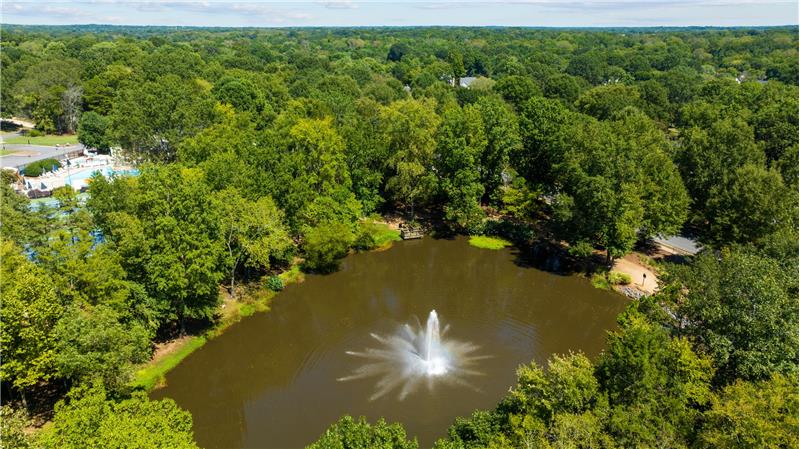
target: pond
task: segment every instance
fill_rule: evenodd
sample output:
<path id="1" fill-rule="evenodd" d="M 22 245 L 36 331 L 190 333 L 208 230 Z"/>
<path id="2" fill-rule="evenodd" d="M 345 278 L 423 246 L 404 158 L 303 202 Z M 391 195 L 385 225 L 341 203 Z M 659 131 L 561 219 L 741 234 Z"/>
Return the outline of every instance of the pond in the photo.
<path id="1" fill-rule="evenodd" d="M 273 302 L 271 311 L 250 316 L 192 354 L 166 376 L 167 386 L 151 393 L 154 398 L 169 397 L 193 414 L 196 441 L 203 448 L 300 448 L 316 440 L 326 428 L 344 414 L 403 423 L 410 436 L 416 436 L 423 448 L 444 435 L 455 417 L 468 415 L 475 409 L 493 407 L 515 381 L 515 370 L 521 363 L 544 362 L 553 354 L 581 350 L 593 358 L 605 347 L 605 332 L 615 326 L 615 318 L 627 303 L 620 295 L 595 289 L 584 279 L 545 272 L 520 264 L 515 249 L 493 251 L 471 247 L 464 238 L 448 240 L 428 238 L 398 243 L 387 251 L 362 253 L 346 257 L 339 272 L 324 276 L 308 275 L 304 283 L 288 286 Z M 437 337 L 432 341 L 453 359 L 422 374 L 387 360 L 400 350 L 413 359 L 417 342 L 430 348 L 432 339 L 427 331 L 435 330 Z M 431 320 L 435 308 L 439 320 Z"/>

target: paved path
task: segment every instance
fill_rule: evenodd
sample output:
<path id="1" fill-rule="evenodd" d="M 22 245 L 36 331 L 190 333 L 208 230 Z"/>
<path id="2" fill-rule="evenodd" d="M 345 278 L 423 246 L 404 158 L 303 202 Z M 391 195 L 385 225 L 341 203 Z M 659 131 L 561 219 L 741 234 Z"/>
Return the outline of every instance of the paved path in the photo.
<path id="1" fill-rule="evenodd" d="M 653 294 L 658 288 L 657 275 L 649 267 L 643 266 L 636 253 L 631 253 L 622 258 L 616 260 L 613 269 L 615 271 L 626 273 L 630 275 L 632 281 L 630 285 L 648 294 Z M 643 284 L 643 274 L 646 274 L 646 277 Z"/>

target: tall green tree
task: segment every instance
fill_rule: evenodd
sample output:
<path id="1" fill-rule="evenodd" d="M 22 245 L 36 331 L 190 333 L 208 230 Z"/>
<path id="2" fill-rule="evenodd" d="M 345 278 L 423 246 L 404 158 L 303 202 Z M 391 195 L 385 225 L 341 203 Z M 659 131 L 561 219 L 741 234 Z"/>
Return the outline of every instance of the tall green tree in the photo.
<path id="1" fill-rule="evenodd" d="M 709 194 L 707 205 L 707 217 L 709 221 L 708 240 L 717 244 L 740 243 L 755 242 L 773 233 L 784 226 L 791 226 L 795 220 L 797 208 L 797 195 L 792 193 L 784 184 L 780 173 L 774 169 L 770 170 L 749 163 L 737 168 L 723 183 L 714 186 Z"/>
<path id="2" fill-rule="evenodd" d="M 445 197 L 444 212 L 445 219 L 452 223 L 458 229 L 474 230 L 479 226 L 484 215 L 480 207 L 480 200 L 483 194 L 483 187 L 480 182 L 479 164 L 481 155 L 486 151 L 487 141 L 480 112 L 476 107 L 468 106 L 464 109 L 456 106 L 442 113 L 442 122 L 437 133 L 437 173 L 440 177 L 439 183 Z"/>
<path id="3" fill-rule="evenodd" d="M 70 308 L 59 321 L 54 330 L 57 339 L 55 359 L 60 377 L 78 382 L 96 380 L 111 390 L 122 390 L 131 379 L 134 365 L 148 361 L 150 354 L 150 335 L 142 325 L 135 321 L 124 323 L 120 322 L 120 316 L 112 309 L 105 306 L 95 307 L 84 311 L 76 306 Z"/>
<path id="4" fill-rule="evenodd" d="M 520 151 L 522 144 L 519 133 L 518 120 L 512 110 L 495 97 L 485 95 L 476 104 L 482 119 L 487 142 L 484 150 L 480 157 L 479 174 L 484 190 L 482 201 L 486 203 L 497 199 L 499 187 L 503 184 L 502 174 L 509 166 L 510 155 Z"/>
<path id="5" fill-rule="evenodd" d="M 207 89 L 197 80 L 184 80 L 174 75 L 167 75 L 151 81 L 135 83 L 120 91 L 115 101 L 111 115 L 111 128 L 114 139 L 135 158 L 153 161 L 171 161 L 175 159 L 177 149 L 182 140 L 196 134 L 215 120 L 214 101 Z"/>
<path id="6" fill-rule="evenodd" d="M 426 100 L 402 100 L 393 103 L 381 110 L 381 118 L 384 139 L 386 140 L 389 155 L 388 164 L 392 174 L 387 181 L 387 188 L 398 203 L 409 208 L 412 216 L 414 215 L 414 207 L 427 199 L 435 185 L 435 176 L 432 170 L 436 143 L 435 136 L 440 120 L 435 112 L 433 102 Z"/>
<path id="7" fill-rule="evenodd" d="M 796 291 L 796 281 L 790 273 L 785 272 L 775 260 L 737 249 L 723 251 L 719 257 L 711 253 L 703 253 L 688 267 L 676 270 L 677 280 L 682 287 L 676 300 L 678 317 L 681 322 L 677 332 L 692 337 L 699 349 L 711 355 L 717 369 L 715 381 L 719 384 L 731 383 L 736 379 L 763 380 L 775 372 L 788 374 L 798 363 L 797 338 Z"/>
<path id="8" fill-rule="evenodd" d="M 230 188 L 215 193 L 214 202 L 220 217 L 220 233 L 227 253 L 226 264 L 229 268 L 230 284 L 230 294 L 236 297 L 235 288 L 236 270 L 243 266 L 264 270 L 269 269 L 272 262 L 278 260 L 285 260 L 292 243 L 283 221 L 283 214 L 270 197 L 263 197 L 256 201 L 244 199 L 236 189 Z"/>
<path id="9" fill-rule="evenodd" d="M 132 279 L 143 284 L 151 297 L 159 299 L 168 312 L 166 319 L 175 320 L 183 327 L 186 318 L 199 319 L 212 319 L 218 302 L 218 283 L 223 277 L 224 246 L 220 234 L 220 218 L 212 202 L 211 195 L 201 170 L 172 165 L 143 167 L 141 175 L 130 182 L 123 177 L 111 183 L 123 182 L 129 189 L 128 193 L 118 192 L 113 189 L 99 189 L 92 194 L 128 196 L 120 202 L 117 210 L 103 211 L 106 235 L 122 257 L 123 266 Z M 95 204 L 112 200 L 110 196 L 93 198 Z"/>
<path id="10" fill-rule="evenodd" d="M 3 318 L 3 330 L 0 334 L 0 349 L 3 354 L 3 362 L 0 366 L 0 377 L 20 392 L 24 402 L 26 392 L 41 382 L 51 380 L 57 376 L 56 359 L 57 352 L 54 328 L 64 312 L 64 306 L 56 295 L 52 280 L 46 271 L 27 260 L 18 247 L 9 241 L 3 239 L 0 263 L 0 289 L 3 293 L 3 298 L 0 308 Z"/>

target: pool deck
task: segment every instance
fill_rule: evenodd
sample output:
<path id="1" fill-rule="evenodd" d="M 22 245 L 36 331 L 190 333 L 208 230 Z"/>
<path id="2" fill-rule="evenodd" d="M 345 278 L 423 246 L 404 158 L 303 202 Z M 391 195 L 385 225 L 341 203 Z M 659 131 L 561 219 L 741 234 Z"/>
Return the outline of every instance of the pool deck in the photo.
<path id="1" fill-rule="evenodd" d="M 116 164 L 112 158 L 104 158 L 83 163 L 79 166 L 65 166 L 54 172 L 49 172 L 37 177 L 23 177 L 26 188 L 26 190 L 38 189 L 44 191 L 51 191 L 54 189 L 68 185 L 72 186 L 76 191 L 88 185 L 87 181 L 95 172 L 99 171 L 105 174 L 109 169 L 115 171 L 123 171 L 130 170 L 131 167 Z"/>

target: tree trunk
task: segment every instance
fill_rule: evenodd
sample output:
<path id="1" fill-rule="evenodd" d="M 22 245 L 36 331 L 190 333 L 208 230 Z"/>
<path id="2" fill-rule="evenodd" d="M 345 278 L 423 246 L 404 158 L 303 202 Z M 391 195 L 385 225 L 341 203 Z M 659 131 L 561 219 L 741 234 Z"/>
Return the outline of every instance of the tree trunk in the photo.
<path id="1" fill-rule="evenodd" d="M 235 264 L 233 268 L 231 271 L 231 275 L 230 288 L 229 292 L 232 298 L 236 299 L 235 286 Z"/>
<path id="2" fill-rule="evenodd" d="M 25 394 L 24 389 L 20 389 L 20 394 L 23 405 L 27 414 L 31 413 L 30 412 L 28 405 L 27 399 Z"/>

